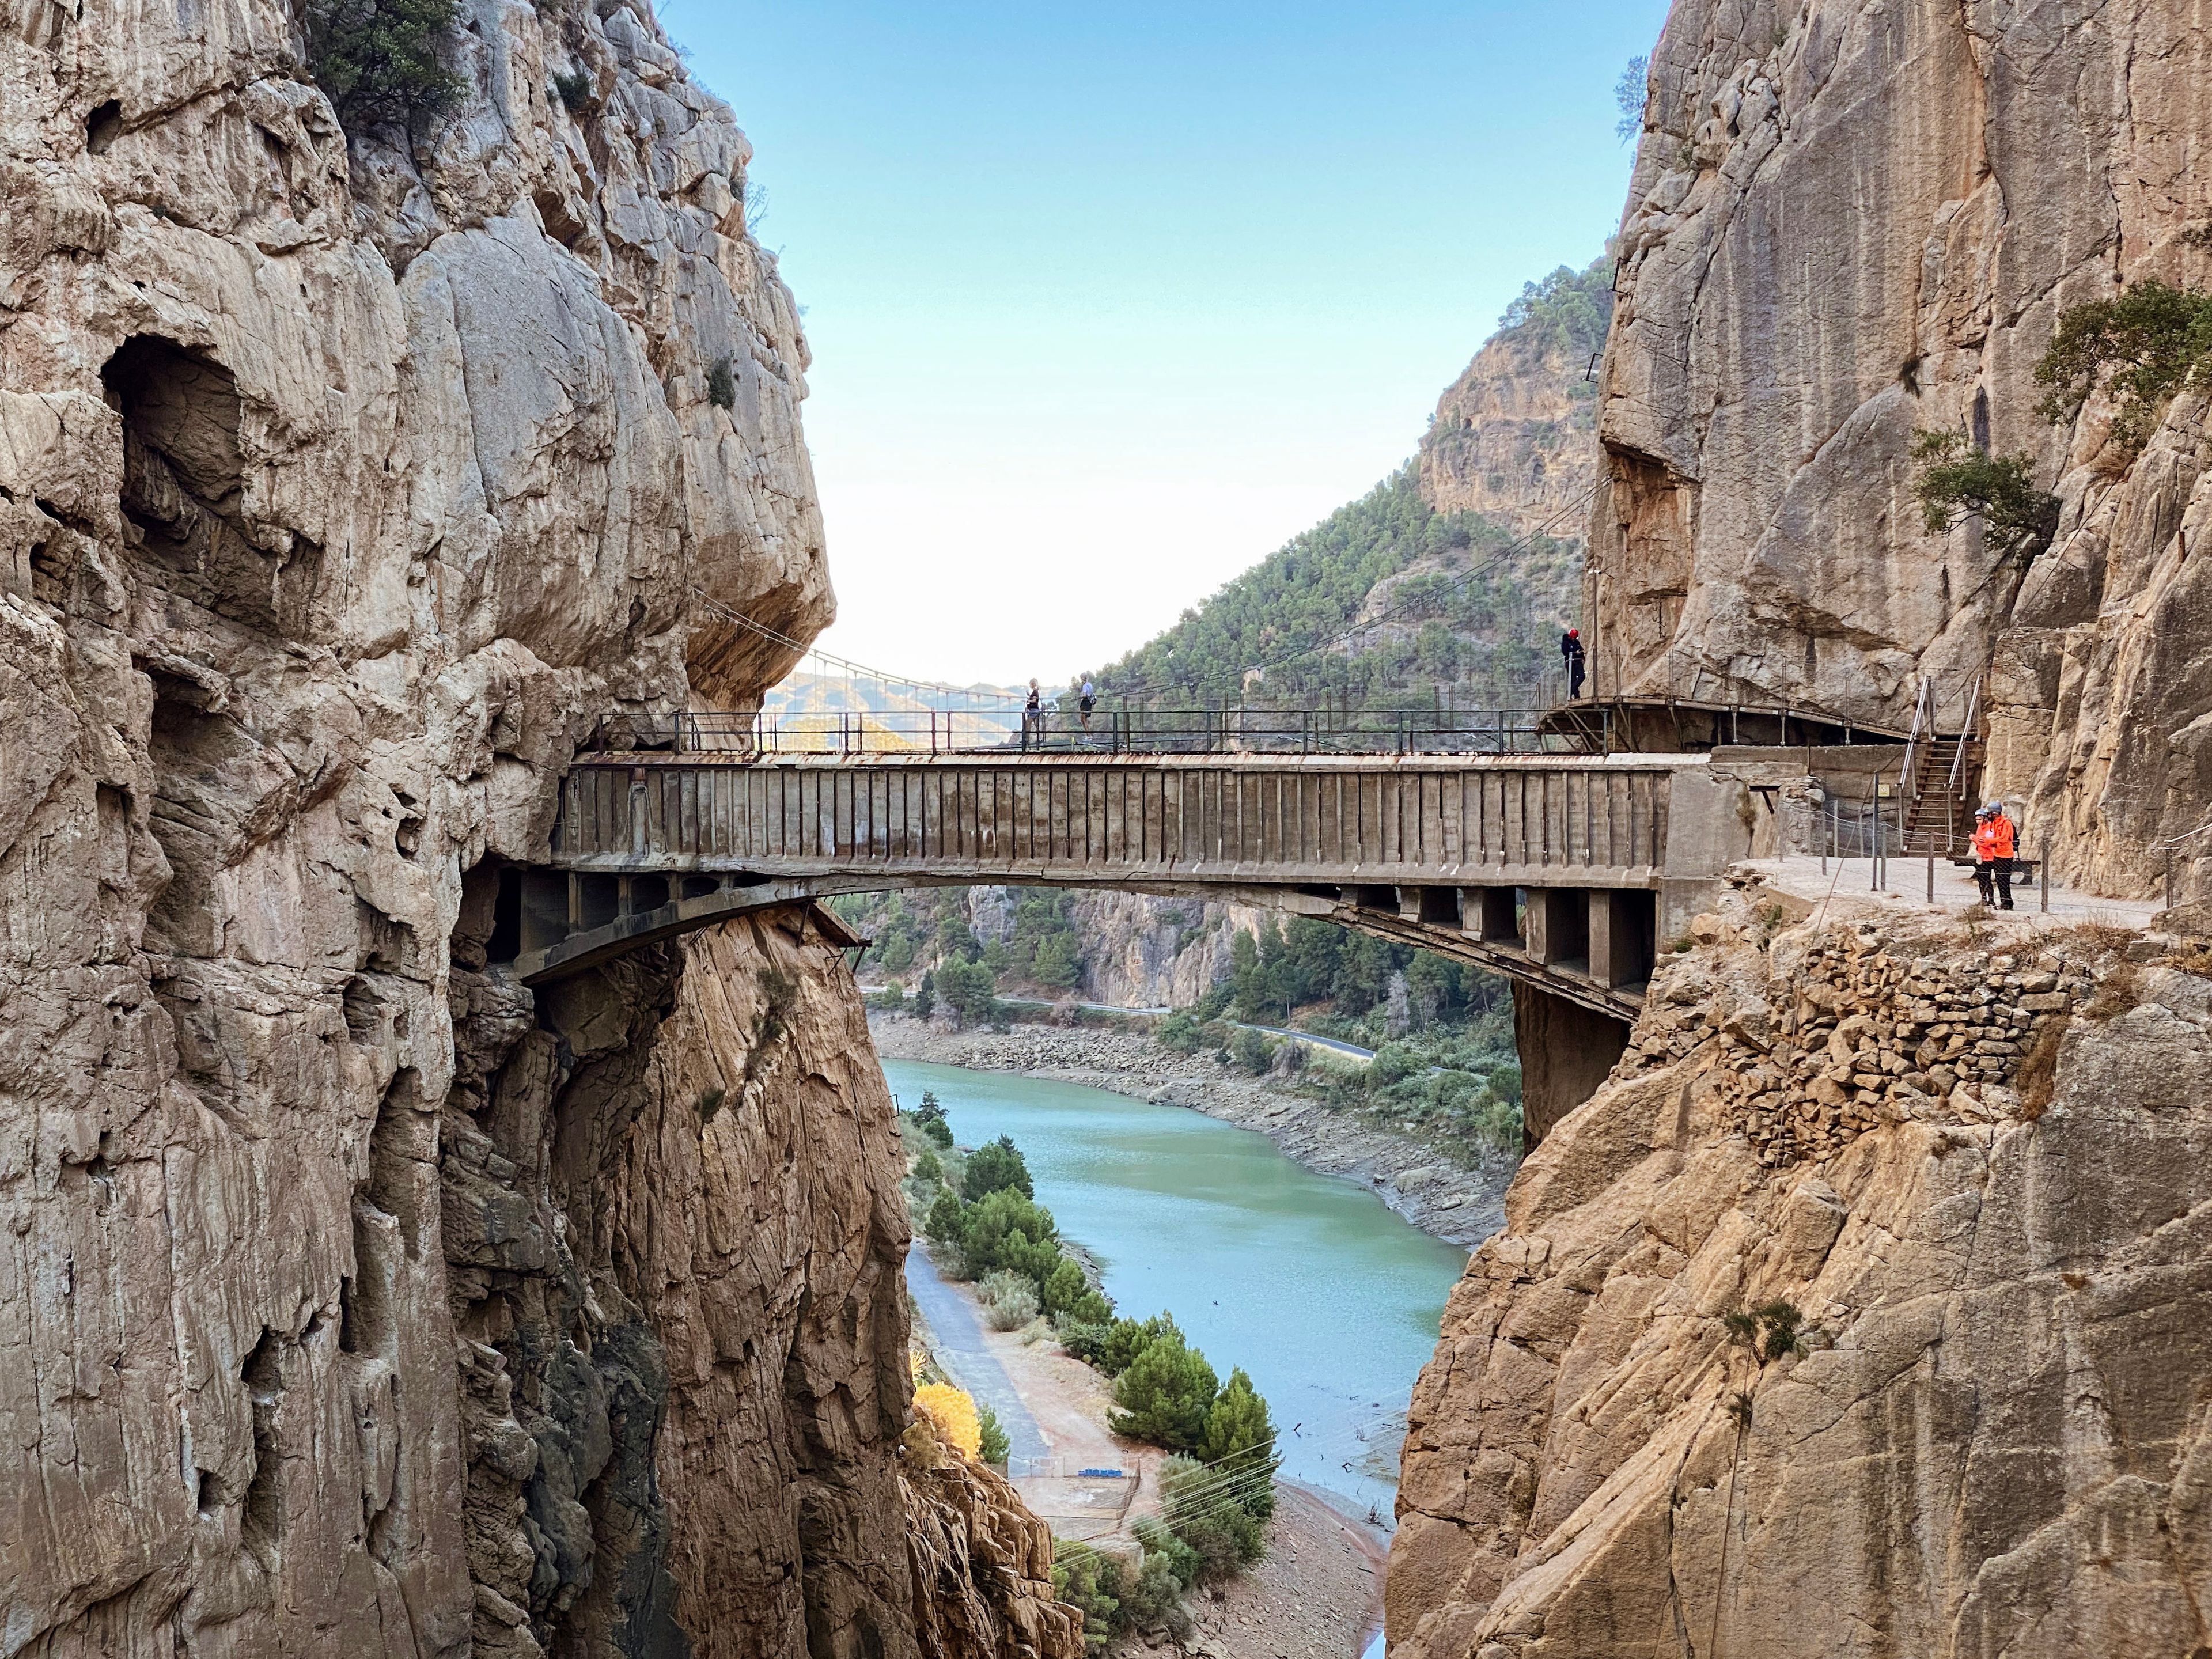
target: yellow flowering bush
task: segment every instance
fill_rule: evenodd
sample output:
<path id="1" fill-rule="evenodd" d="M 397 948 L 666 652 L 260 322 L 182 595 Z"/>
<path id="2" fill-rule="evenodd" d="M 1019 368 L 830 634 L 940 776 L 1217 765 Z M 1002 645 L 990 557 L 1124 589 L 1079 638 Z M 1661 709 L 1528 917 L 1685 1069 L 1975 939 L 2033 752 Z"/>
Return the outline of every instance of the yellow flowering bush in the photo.
<path id="1" fill-rule="evenodd" d="M 946 1383 L 925 1384 L 916 1389 L 913 1401 L 917 1411 L 928 1419 L 940 1441 L 971 1462 L 978 1458 L 981 1449 L 981 1425 L 975 1402 L 969 1394 Z"/>

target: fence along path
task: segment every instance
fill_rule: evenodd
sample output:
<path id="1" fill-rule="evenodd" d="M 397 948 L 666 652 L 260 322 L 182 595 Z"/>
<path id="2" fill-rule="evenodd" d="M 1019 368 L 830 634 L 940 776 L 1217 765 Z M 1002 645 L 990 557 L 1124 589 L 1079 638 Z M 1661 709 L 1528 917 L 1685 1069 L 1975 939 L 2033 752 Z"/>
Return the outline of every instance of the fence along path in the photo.
<path id="1" fill-rule="evenodd" d="M 1682 757 L 1234 756 L 854 757 L 758 762 L 580 758 L 567 777 L 552 852 L 556 867 L 615 872 L 742 870 L 763 876 L 876 875 L 890 881 L 1025 878 L 1109 885 L 1116 878 L 1271 884 L 1415 883 L 1642 887 L 1655 884 L 1665 856 L 1670 778 Z"/>

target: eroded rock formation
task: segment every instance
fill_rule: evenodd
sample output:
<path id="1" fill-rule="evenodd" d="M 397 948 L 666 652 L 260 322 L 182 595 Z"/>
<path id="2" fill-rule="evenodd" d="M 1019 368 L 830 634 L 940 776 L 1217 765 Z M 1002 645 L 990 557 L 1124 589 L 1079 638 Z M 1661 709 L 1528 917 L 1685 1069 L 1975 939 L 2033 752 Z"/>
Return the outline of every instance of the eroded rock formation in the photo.
<path id="1" fill-rule="evenodd" d="M 531 994 L 496 972 L 501 867 L 543 856 L 561 768 L 602 712 L 754 697 L 790 654 L 726 614 L 805 637 L 830 616 L 818 518 L 798 423 L 805 354 L 790 296 L 744 228 L 745 143 L 725 106 L 690 82 L 643 3 L 473 6 L 447 50 L 464 89 L 458 109 L 406 135 L 341 131 L 277 0 L 155 10 L 93 2 L 24 15 L 0 35 L 0 1626 L 9 1654 L 1073 1653 L 1071 1626 L 1040 1609 L 1036 1560 L 1000 1561 L 988 1543 L 1026 1524 L 986 1482 L 963 1507 L 918 1498 L 910 1540 L 896 1449 L 908 1397 L 893 1133 L 847 973 L 800 915 L 759 921 Z"/>
<path id="2" fill-rule="evenodd" d="M 1399 1659 L 1734 1653 L 1893 1656 L 2197 1652 L 2208 1640 L 2212 1435 L 2200 1395 L 2212 1361 L 2212 980 L 2173 966 L 2140 966 L 2100 932 L 1974 941 L 1948 918 L 1833 919 L 1781 933 L 1750 908 L 1699 925 L 1705 945 L 1662 966 L 1633 1045 L 1610 1081 L 1531 1153 L 1508 1196 L 1506 1229 L 1474 1256 L 1413 1401 L 1389 1583 L 1391 1650 Z"/>
<path id="3" fill-rule="evenodd" d="M 1962 6 L 1930 0 L 1678 0 L 1652 58 L 1650 99 L 1620 244 L 1623 267 L 1598 424 L 1606 460 L 1585 595 L 1601 690 L 1808 704 L 1904 729 L 1923 676 L 1934 682 L 1948 730 L 1963 720 L 1968 685 L 1986 674 L 1992 791 L 2027 803 L 2029 835 L 2065 877 L 2120 896 L 2155 894 L 2172 862 L 2172 899 L 2209 884 L 2173 838 L 2204 818 L 2206 577 L 2185 550 L 2211 519 L 2197 393 L 2177 400 L 2142 456 L 2130 464 L 2111 446 L 2103 399 L 2056 428 L 2039 417 L 2033 373 L 2063 308 L 2150 276 L 2202 288 L 2212 281 L 2206 204 L 2193 176 L 2212 125 L 2203 96 L 2212 48 L 2191 9 L 2154 1 L 2084 14 L 2060 5 Z M 2001 453 L 2025 452 L 2059 504 L 2056 540 L 2024 565 L 1993 550 L 1976 520 L 1937 536 L 1923 530 L 1907 449 L 1916 428 L 1955 431 Z"/>

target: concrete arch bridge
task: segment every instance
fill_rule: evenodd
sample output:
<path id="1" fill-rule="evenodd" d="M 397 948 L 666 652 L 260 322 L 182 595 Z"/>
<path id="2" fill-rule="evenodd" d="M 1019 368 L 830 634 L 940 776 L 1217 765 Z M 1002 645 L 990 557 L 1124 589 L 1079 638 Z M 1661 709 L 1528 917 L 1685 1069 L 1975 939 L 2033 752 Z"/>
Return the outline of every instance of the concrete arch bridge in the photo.
<path id="1" fill-rule="evenodd" d="M 1751 851 L 1755 812 L 1745 785 L 1698 755 L 1024 754 L 751 756 L 647 752 L 580 756 L 566 777 L 547 863 L 506 872 L 492 955 L 526 982 L 543 983 L 746 911 L 839 893 L 947 884 L 1038 884 L 1215 899 L 1322 920 L 1482 965 L 1511 979 L 1531 1093 L 1541 1097 L 1546 1066 L 1574 1072 L 1556 1080 L 1585 1094 L 1620 1053 L 1658 949 L 1708 904 L 1723 869 Z"/>

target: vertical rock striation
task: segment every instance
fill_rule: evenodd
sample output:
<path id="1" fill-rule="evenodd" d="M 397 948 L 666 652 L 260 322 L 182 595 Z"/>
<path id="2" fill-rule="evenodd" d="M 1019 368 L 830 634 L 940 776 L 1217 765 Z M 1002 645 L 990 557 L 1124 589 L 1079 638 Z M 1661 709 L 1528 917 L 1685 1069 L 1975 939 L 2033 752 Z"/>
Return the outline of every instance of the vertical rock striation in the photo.
<path id="1" fill-rule="evenodd" d="M 789 654 L 726 613 L 803 638 L 832 607 L 799 416 L 805 354 L 790 296 L 744 227 L 745 142 L 723 105 L 691 82 L 642 2 L 471 5 L 445 51 L 464 88 L 457 109 L 414 132 L 341 130 L 277 0 L 164 9 L 95 0 L 23 15 L 1 33 L 0 317 L 0 1644 L 9 1654 L 918 1653 L 931 1587 L 914 1582 L 895 1447 L 908 1402 L 892 1129 L 845 974 L 826 945 L 764 920 L 531 996 L 485 968 L 503 866 L 543 854 L 562 767 L 600 712 L 755 697 Z M 1027 1565 L 999 1571 L 974 1551 L 978 1579 L 952 1585 L 981 1650 L 1071 1652 Z"/>
<path id="2" fill-rule="evenodd" d="M 2201 288 L 2212 281 L 2206 206 L 2191 176 L 2212 126 L 2202 94 L 2212 49 L 2188 8 L 2152 0 L 2084 15 L 2059 5 L 1873 4 L 1870 0 L 1678 0 L 1652 58 L 1650 101 L 1620 237 L 1621 280 L 1598 418 L 1605 464 L 1585 595 L 1603 690 L 1797 702 L 1903 729 L 1924 676 L 1955 729 L 1972 682 L 1985 678 L 1993 791 L 2028 803 L 2030 835 L 2069 878 L 2122 896 L 2154 893 L 2174 862 L 2169 899 L 2208 884 L 2171 838 L 2205 817 L 2203 655 L 2212 647 L 2201 569 L 2184 551 L 2209 515 L 2199 394 L 2177 400 L 2142 455 L 2130 462 L 2111 445 L 2102 399 L 2056 428 L 2039 417 L 2033 373 L 2063 308 L 2150 276 Z M 2056 539 L 2027 561 L 2001 556 L 1972 520 L 1940 536 L 1923 531 L 1907 450 L 1915 428 L 1952 429 L 2002 453 L 2025 453 L 2059 504 Z"/>

